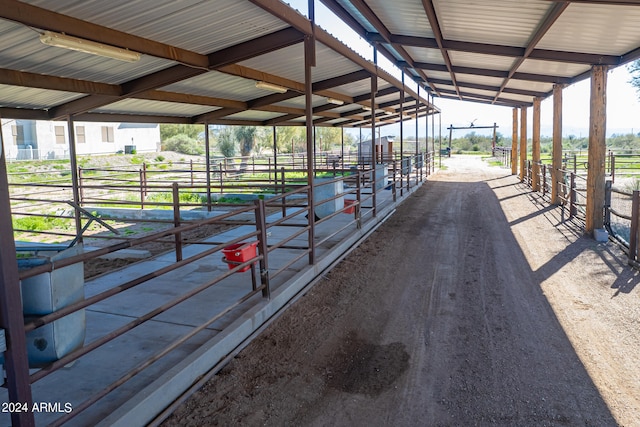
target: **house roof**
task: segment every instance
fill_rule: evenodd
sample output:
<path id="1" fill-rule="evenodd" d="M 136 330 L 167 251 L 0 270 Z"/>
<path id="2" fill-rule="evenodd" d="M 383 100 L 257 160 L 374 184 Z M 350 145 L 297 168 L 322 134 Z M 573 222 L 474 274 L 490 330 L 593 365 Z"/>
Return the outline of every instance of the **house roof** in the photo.
<path id="1" fill-rule="evenodd" d="M 359 34 L 378 47 L 378 51 L 427 87 L 439 97 L 517 107 L 530 105 L 535 97 L 545 98 L 551 94 L 554 84 L 571 84 L 589 77 L 591 66 L 597 64 L 615 67 L 640 58 L 640 0 L 575 0 L 569 1 L 547 0 L 393 0 L 320 0 Z"/>
<path id="2" fill-rule="evenodd" d="M 372 79 L 377 87 L 375 115 L 377 124 L 398 122 L 402 106 L 403 119 L 438 112 L 430 103 L 426 91 L 419 93 L 353 51 L 284 3 L 271 0 L 238 1 L 168 0 L 30 0 L 26 1 L 0 0 L 0 118 L 55 120 L 72 116 L 73 120 L 264 125 L 301 125 L 305 123 L 305 39 L 312 40 L 316 63 L 312 70 L 312 101 L 314 124 L 330 126 L 369 126 L 372 120 L 370 106 Z M 128 62 L 42 44 L 39 38 L 47 30 L 141 53 L 138 62 Z M 284 94 L 255 87 L 258 80 L 287 88 Z M 343 105 L 328 102 L 329 98 L 339 100 Z"/>

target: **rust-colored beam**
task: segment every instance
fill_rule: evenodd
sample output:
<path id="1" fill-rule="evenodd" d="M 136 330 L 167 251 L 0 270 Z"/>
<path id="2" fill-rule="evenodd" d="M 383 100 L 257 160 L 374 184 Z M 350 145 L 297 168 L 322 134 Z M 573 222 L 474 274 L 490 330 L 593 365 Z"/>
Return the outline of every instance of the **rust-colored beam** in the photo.
<path id="1" fill-rule="evenodd" d="M 448 71 L 450 75 L 456 91 L 461 99 L 463 98 L 460 94 L 456 78 L 448 51 L 443 42 L 444 40 L 437 15 L 432 0 L 422 0 L 423 7 L 427 15 L 431 29 L 434 34 L 436 42 L 443 58 Z"/>
<path id="2" fill-rule="evenodd" d="M 182 65 L 177 65 L 122 84 L 122 94 L 118 97 L 103 95 L 91 95 L 75 100 L 54 108 L 49 111 L 49 120 L 58 120 L 69 115 L 74 115 L 87 112 L 100 107 L 145 91 L 168 85 L 206 72 L 206 70 L 194 68 Z"/>
<path id="3" fill-rule="evenodd" d="M 568 7 L 569 3 L 564 2 L 554 4 L 537 28 L 537 29 L 530 39 L 524 53 L 515 61 L 510 70 L 507 78 L 505 78 L 501 86 L 501 90 L 496 93 L 495 98 L 496 101 L 504 89 L 513 75 L 526 59 L 530 57 L 536 46 L 555 22 Z"/>
<path id="4" fill-rule="evenodd" d="M 0 327 L 4 329 L 6 340 L 6 350 L 4 354 L 4 362 L 7 375 L 4 383 L 8 390 L 9 401 L 17 404 L 21 409 L 23 404 L 31 409 L 33 400 L 30 384 L 26 341 L 19 276 L 12 222 L 12 216 L 9 189 L 6 166 L 6 152 L 2 149 L 3 143 L 2 134 L 0 131 Z M 34 414 L 31 410 L 14 410 L 10 412 L 12 426 L 35 426 Z"/>
<path id="5" fill-rule="evenodd" d="M 69 92 L 118 96 L 123 92 L 119 85 L 108 84 L 68 78 L 4 69 L 0 69 L 0 84 L 43 89 L 54 90 Z"/>
<path id="6" fill-rule="evenodd" d="M 512 140 L 511 161 L 511 165 L 512 175 L 516 175 L 518 171 L 518 108 L 514 106 L 512 113 Z"/>
<path id="7" fill-rule="evenodd" d="M 299 43 L 304 40 L 304 34 L 294 28 L 290 27 L 261 37 L 257 39 L 252 40 L 227 48 L 212 53 L 208 55 L 209 61 L 209 68 L 216 69 L 225 65 L 229 65 Z"/>

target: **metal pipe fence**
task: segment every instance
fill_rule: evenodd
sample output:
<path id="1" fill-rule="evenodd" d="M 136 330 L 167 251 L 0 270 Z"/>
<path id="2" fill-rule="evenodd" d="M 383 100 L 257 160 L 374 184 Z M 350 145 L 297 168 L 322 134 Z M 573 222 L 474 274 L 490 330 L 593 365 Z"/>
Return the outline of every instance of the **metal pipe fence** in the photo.
<path id="1" fill-rule="evenodd" d="M 183 304 L 201 298 L 211 289 L 237 279 L 236 274 L 249 272 L 251 285 L 234 302 L 211 313 L 207 319 L 198 321 L 186 332 L 169 340 L 132 366 L 116 370 L 113 380 L 81 402 L 74 403 L 73 411 L 56 419 L 51 425 L 61 425 L 80 415 L 93 405 L 192 340 L 257 296 L 268 299 L 273 288 L 287 281 L 286 271 L 320 247 L 357 230 L 365 223 L 374 219 L 378 211 L 396 200 L 398 190 L 409 190 L 418 185 L 435 169 L 433 152 L 398 157 L 385 165 L 348 165 L 332 162 L 313 174 L 325 179 L 315 185 L 311 193 L 306 176 L 299 168 L 278 159 L 278 170 L 273 163 L 251 165 L 251 172 L 238 173 L 235 168 L 217 168 L 213 173 L 225 178 L 221 184 L 214 180 L 206 187 L 206 174 L 201 165 L 189 162 L 188 167 L 159 170 L 143 167 L 139 170 L 83 169 L 80 187 L 83 196 L 79 207 L 84 214 L 81 222 L 86 225 L 96 221 L 108 228 L 113 220 L 92 213 L 95 204 L 133 208 L 137 211 L 163 208 L 173 214 L 164 219 L 147 220 L 165 224 L 167 228 L 141 237 L 109 236 L 114 242 L 104 247 L 20 270 L 19 277 L 23 282 L 124 249 L 143 247 L 146 243 L 160 241 L 172 243 L 175 261 L 150 272 L 122 279 L 101 290 L 88 292 L 83 298 L 46 314 L 34 315 L 25 320 L 24 331 L 26 335 L 87 310 L 100 310 L 104 304 L 115 304 L 143 287 L 153 294 L 155 279 L 172 274 L 186 274 L 190 265 L 211 256 L 219 256 L 232 246 L 250 241 L 256 242 L 256 253 L 230 265 L 228 270 L 212 272 L 204 283 L 170 295 L 158 291 L 158 303 L 147 308 L 116 329 L 102 333 L 93 332 L 88 342 L 37 369 L 28 376 L 30 384 L 67 374 L 62 368 L 104 350 L 112 342 L 134 334 L 159 317 Z M 13 214 L 18 217 L 58 217 L 71 222 L 74 218 L 71 214 L 57 215 L 41 211 L 41 205 L 70 208 L 70 201 L 64 200 L 71 192 L 70 184 L 18 183 L 11 185 L 13 203 L 20 207 Z M 247 231 L 215 241 L 185 241 L 184 234 L 209 225 L 245 226 Z M 211 198 L 189 199 L 186 194 L 232 194 L 244 192 L 258 193 L 257 199 L 237 203 L 211 202 Z M 350 217 L 326 236 L 304 239 L 312 225 L 318 225 L 347 213 Z M 213 205 L 226 208 L 214 216 L 186 221 L 182 215 L 189 210 L 211 211 Z M 310 211 L 320 212 L 320 207 L 328 204 L 334 205 L 333 211 L 318 218 L 308 218 Z M 338 189 L 327 197 L 317 198 L 318 188 L 334 186 Z M 284 237 L 269 236 L 276 227 L 292 231 Z M 78 233 L 61 233 L 60 237 L 73 238 L 72 245 L 78 242 Z M 129 215 L 117 221 L 144 221 Z M 185 251 L 186 243 L 199 247 L 198 251 Z M 156 194 L 167 194 L 167 198 L 153 199 Z M 16 376 L 15 372 L 7 372 L 7 377 Z M 56 396 L 47 396 L 47 400 L 56 400 Z M 274 263 L 274 253 L 280 262 Z M 39 211 L 28 211 L 36 206 Z M 112 357 L 127 357 L 123 354 Z"/>

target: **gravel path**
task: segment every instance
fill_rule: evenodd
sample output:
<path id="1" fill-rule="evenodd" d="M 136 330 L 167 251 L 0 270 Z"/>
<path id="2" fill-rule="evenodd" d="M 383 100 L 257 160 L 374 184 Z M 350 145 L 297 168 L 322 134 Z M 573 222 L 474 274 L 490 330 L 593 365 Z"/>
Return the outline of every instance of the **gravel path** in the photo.
<path id="1" fill-rule="evenodd" d="M 436 426 L 498 425 L 513 426 L 591 425 L 596 426 L 640 426 L 640 369 L 635 362 L 640 351 L 640 313 L 636 272 L 625 266 L 624 255 L 613 243 L 599 243 L 582 235 L 575 225 L 562 222 L 562 209 L 550 207 L 503 169 L 487 167 L 480 159 L 453 156 L 431 180 L 400 206 L 396 214 L 274 323 L 166 421 L 164 425 L 183 425 Z"/>

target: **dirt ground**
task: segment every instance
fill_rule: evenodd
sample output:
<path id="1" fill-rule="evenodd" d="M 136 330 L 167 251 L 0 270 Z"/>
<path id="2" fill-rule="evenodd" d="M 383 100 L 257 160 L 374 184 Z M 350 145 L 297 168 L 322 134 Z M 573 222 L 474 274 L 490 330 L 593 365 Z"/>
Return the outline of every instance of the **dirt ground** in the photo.
<path id="1" fill-rule="evenodd" d="M 447 160 L 447 168 L 437 173 L 367 240 L 301 298 L 166 421 L 164 426 L 242 425 L 371 426 L 456 426 L 479 425 L 527 426 L 640 426 L 640 368 L 636 362 L 640 351 L 640 310 L 637 272 L 627 267 L 623 252 L 613 243 L 598 243 L 583 234 L 574 224 L 564 222 L 561 208 L 550 207 L 503 169 L 484 165 L 480 159 L 455 157 Z"/>

